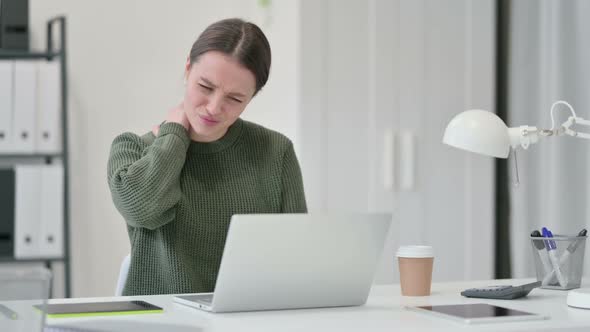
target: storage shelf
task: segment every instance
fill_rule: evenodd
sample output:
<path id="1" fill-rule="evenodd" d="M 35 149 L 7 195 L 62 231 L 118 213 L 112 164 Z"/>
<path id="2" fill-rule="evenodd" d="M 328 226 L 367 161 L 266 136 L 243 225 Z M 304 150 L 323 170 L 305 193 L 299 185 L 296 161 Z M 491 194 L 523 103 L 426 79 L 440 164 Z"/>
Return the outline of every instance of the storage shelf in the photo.
<path id="1" fill-rule="evenodd" d="M 0 257 L 0 262 L 3 263 L 43 263 L 49 261 L 65 261 L 65 259 L 63 258 L 37 258 L 23 259 L 19 259 L 12 257 Z"/>
<path id="2" fill-rule="evenodd" d="M 9 153 L 11 154 L 5 153 L 0 153 L 0 159 L 5 159 L 9 158 L 20 159 L 24 158 L 28 159 L 47 158 L 57 158 L 64 157 L 64 155 L 60 153 L 58 154 L 44 154 L 40 153 L 24 154 L 17 154 Z"/>
<path id="3" fill-rule="evenodd" d="M 0 59 L 44 59 L 42 58 L 51 59 L 62 54 L 58 52 L 40 52 L 28 51 L 6 50 L 0 49 Z"/>
<path id="4" fill-rule="evenodd" d="M 0 59 L 9 60 L 17 60 L 21 59 L 30 60 L 40 60 L 45 59 L 58 61 L 60 65 L 61 93 L 60 99 L 61 109 L 61 130 L 62 136 L 61 149 L 61 153 L 41 153 L 37 152 L 29 153 L 24 153 L 12 152 L 4 154 L 0 153 L 0 162 L 8 160 L 22 160 L 26 162 L 32 162 L 36 159 L 45 159 L 62 158 L 64 173 L 64 183 L 63 230 L 64 252 L 63 257 L 43 257 L 24 259 L 19 259 L 9 256 L 0 257 L 0 263 L 45 263 L 50 269 L 52 262 L 63 262 L 64 266 L 64 274 L 65 298 L 71 297 L 71 273 L 69 228 L 70 224 L 69 193 L 69 181 L 68 118 L 68 109 L 67 100 L 68 100 L 66 39 L 66 18 L 63 16 L 58 16 L 47 21 L 46 40 L 47 43 L 45 51 L 14 50 L 4 49 L 0 49 Z M 59 43 L 54 43 L 53 32 L 58 28 Z"/>

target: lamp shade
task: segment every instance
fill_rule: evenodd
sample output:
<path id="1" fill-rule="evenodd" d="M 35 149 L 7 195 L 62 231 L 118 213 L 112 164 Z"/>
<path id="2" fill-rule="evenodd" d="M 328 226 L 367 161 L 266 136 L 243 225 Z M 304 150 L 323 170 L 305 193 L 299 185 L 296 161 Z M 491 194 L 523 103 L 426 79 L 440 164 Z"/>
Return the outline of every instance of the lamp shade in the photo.
<path id="1" fill-rule="evenodd" d="M 445 131 L 443 139 L 443 143 L 461 149 L 489 156 L 501 158 L 507 158 L 510 150 L 510 138 L 508 128 L 504 122 L 494 113 L 482 110 L 469 110 L 456 115 L 449 123 Z"/>

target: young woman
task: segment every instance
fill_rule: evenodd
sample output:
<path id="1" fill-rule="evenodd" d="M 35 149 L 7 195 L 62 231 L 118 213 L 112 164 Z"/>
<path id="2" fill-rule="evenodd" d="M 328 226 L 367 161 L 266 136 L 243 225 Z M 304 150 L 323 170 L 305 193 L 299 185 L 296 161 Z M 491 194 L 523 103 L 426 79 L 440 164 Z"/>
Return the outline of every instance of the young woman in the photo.
<path id="1" fill-rule="evenodd" d="M 239 118 L 251 100 L 265 84 L 269 76 L 271 60 L 270 46 L 262 31 L 254 24 L 237 19 L 227 19 L 215 23 L 206 28 L 193 45 L 185 65 L 185 94 L 182 102 L 168 112 L 165 122 L 143 136 L 127 133 L 119 135 L 112 144 L 108 165 L 108 181 L 114 204 L 126 221 L 131 245 L 131 263 L 123 295 L 208 292 L 213 292 L 231 216 L 235 214 L 266 213 L 306 213 L 306 204 L 299 165 L 291 141 L 281 134 Z"/>

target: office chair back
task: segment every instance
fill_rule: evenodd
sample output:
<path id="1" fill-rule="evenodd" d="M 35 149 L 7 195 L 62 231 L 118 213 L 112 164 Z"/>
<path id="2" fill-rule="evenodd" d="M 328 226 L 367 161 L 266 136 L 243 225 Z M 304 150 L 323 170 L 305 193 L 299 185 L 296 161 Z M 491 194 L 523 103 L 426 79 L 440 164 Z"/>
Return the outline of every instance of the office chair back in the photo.
<path id="1" fill-rule="evenodd" d="M 130 260 L 131 256 L 128 253 L 123 260 L 122 262 L 118 279 L 115 294 L 117 296 L 122 296 L 123 290 L 124 289 L 128 274 L 129 270 Z"/>

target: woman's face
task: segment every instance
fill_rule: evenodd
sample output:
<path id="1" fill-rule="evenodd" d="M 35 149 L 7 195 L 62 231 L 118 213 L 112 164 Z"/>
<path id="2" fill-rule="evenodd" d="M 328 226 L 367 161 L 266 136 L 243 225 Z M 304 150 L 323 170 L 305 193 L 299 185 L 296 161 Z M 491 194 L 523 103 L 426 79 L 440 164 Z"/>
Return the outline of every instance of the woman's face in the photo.
<path id="1" fill-rule="evenodd" d="M 220 52 L 210 51 L 201 55 L 196 63 L 191 64 L 187 59 L 185 71 L 186 83 L 184 101 L 184 108 L 191 127 L 190 134 L 193 140 L 203 142 L 211 142 L 219 139 L 224 136 L 230 126 L 236 121 L 252 98 L 255 92 L 256 85 L 255 75 L 240 64 L 234 59 Z"/>

